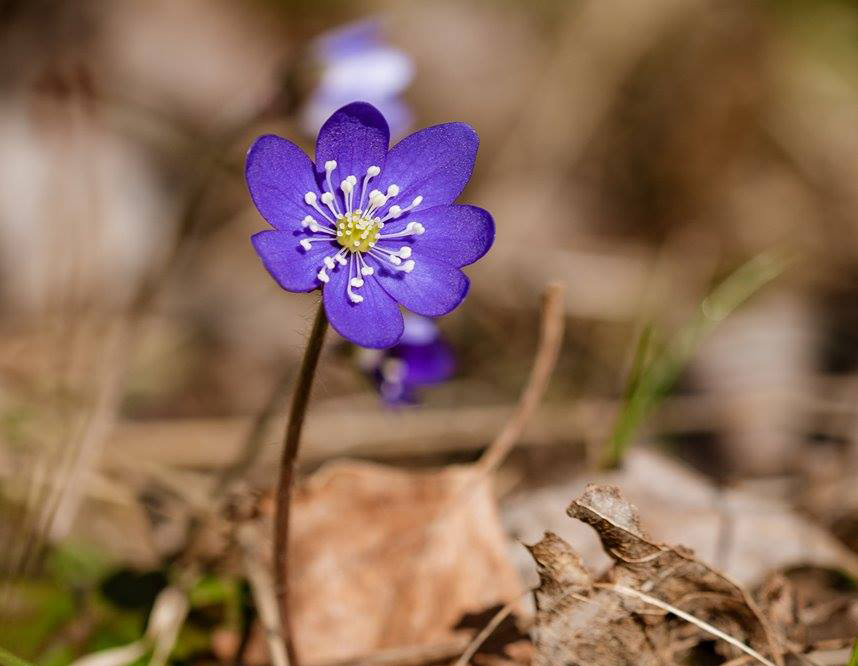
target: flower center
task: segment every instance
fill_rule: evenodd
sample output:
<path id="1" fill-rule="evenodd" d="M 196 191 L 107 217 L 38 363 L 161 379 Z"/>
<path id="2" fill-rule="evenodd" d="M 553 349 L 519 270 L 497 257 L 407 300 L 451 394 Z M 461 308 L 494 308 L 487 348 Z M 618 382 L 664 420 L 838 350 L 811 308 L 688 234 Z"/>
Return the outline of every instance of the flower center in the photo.
<path id="1" fill-rule="evenodd" d="M 422 223 L 410 220 L 400 232 L 381 234 L 387 221 L 396 219 L 421 205 L 424 197 L 417 195 L 406 208 L 394 203 L 382 211 L 401 192 L 398 185 L 390 184 L 385 192 L 369 188 L 369 182 L 381 173 L 379 166 L 371 166 L 367 169 L 359 192 L 355 189 L 358 182 L 356 175 L 347 175 L 340 183 L 341 199 L 336 193 L 332 177 L 338 165 L 334 159 L 325 162 L 325 190 L 320 196 L 311 191 L 304 194 L 304 203 L 322 219 L 308 213 L 301 222 L 302 228 L 310 232 L 310 236 L 300 239 L 299 246 L 308 253 L 314 242 L 329 243 L 336 241 L 341 249 L 323 258 L 321 266 L 316 276 L 320 283 L 327 284 L 330 280 L 329 272 L 339 264 L 341 270 L 347 271 L 346 291 L 351 303 L 359 304 L 365 299 L 354 290 L 364 286 L 364 277 L 374 275 L 375 269 L 367 261 L 368 257 L 390 271 L 410 273 L 415 267 L 410 244 L 396 248 L 400 240 L 421 235 L 425 230 Z"/>
<path id="2" fill-rule="evenodd" d="M 337 231 L 336 238 L 338 244 L 352 252 L 367 252 L 375 246 L 380 232 L 384 225 L 378 217 L 371 219 L 364 218 L 362 210 L 356 210 L 336 219 L 336 227 Z"/>

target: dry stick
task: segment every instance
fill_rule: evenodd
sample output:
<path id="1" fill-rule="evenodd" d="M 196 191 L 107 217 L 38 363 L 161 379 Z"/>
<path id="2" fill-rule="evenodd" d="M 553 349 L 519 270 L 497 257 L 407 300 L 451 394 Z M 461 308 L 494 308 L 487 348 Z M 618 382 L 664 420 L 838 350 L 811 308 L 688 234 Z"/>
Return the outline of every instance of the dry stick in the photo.
<path id="1" fill-rule="evenodd" d="M 596 586 L 605 589 L 624 595 L 633 597 L 667 611 L 709 633 L 725 641 L 766 666 L 775 666 L 775 664 L 747 645 L 698 618 L 661 600 L 634 589 L 619 584 L 601 584 L 597 583 Z"/>
<path id="2" fill-rule="evenodd" d="M 518 599 L 508 603 L 496 613 L 490 621 L 479 633 L 473 640 L 466 650 L 461 655 L 452 666 L 467 666 L 471 659 L 482 645 L 502 622 L 508 617 L 520 600 Z"/>
<path id="3" fill-rule="evenodd" d="M 285 433 L 283 450 L 279 472 L 274 521 L 274 548 L 273 559 L 275 570 L 276 590 L 280 614 L 280 621 L 290 665 L 299 666 L 291 629 L 288 587 L 288 544 L 291 496 L 294 481 L 296 460 L 300 442 L 300 438 L 314 378 L 328 323 L 323 303 L 319 303 L 316 315 L 299 372 Z"/>
<path id="4" fill-rule="evenodd" d="M 564 285 L 560 283 L 550 283 L 546 288 L 543 298 L 540 339 L 536 357 L 533 364 L 527 384 L 522 393 L 517 407 L 503 428 L 474 466 L 482 474 L 488 474 L 500 465 L 515 445 L 540 403 L 546 390 L 558 358 L 564 332 Z"/>

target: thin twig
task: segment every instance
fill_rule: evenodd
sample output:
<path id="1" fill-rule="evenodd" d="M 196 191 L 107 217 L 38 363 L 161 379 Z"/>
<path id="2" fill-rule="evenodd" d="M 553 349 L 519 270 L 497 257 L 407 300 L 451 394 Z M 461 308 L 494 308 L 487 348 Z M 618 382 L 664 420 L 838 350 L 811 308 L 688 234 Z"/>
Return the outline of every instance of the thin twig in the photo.
<path id="1" fill-rule="evenodd" d="M 659 599 L 629 587 L 615 584 L 597 584 L 597 587 L 613 591 L 619 594 L 633 597 L 667 611 L 730 644 L 766 666 L 775 666 L 775 664 L 747 645 L 698 618 Z"/>
<path id="2" fill-rule="evenodd" d="M 518 441 L 526 426 L 541 402 L 554 370 L 563 338 L 565 321 L 563 304 L 564 286 L 559 283 L 550 283 L 546 288 L 543 298 L 539 347 L 526 385 L 522 393 L 517 407 L 504 426 L 476 464 L 476 468 L 484 474 L 497 469 Z"/>
<path id="3" fill-rule="evenodd" d="M 519 598 L 508 603 L 496 613 L 490 621 L 476 636 L 465 651 L 456 661 L 453 666 L 467 666 L 472 658 L 483 644 L 497 628 L 510 614 L 519 602 Z"/>
<path id="4" fill-rule="evenodd" d="M 319 303 L 316 315 L 299 372 L 285 433 L 276 498 L 274 533 L 274 548 L 273 559 L 275 570 L 276 589 L 283 635 L 290 664 L 295 666 L 299 665 L 291 629 L 288 587 L 288 543 L 291 497 L 295 474 L 295 467 L 301 434 L 314 378 L 328 323 L 323 303 Z"/>

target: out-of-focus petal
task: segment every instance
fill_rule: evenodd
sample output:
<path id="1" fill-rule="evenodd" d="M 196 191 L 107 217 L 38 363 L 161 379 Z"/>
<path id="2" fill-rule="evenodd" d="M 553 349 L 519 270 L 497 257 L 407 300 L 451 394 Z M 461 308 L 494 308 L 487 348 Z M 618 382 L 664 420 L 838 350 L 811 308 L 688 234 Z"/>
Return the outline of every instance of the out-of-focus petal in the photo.
<path id="1" fill-rule="evenodd" d="M 321 89 L 336 92 L 351 99 L 363 99 L 370 100 L 377 97 L 385 97 L 402 92 L 413 79 L 414 69 L 411 59 L 404 53 L 392 48 L 379 46 L 349 55 L 331 62 L 323 71 L 319 85 Z"/>
<path id="2" fill-rule="evenodd" d="M 415 386 L 435 384 L 445 381 L 452 376 L 455 366 L 455 358 L 452 350 L 446 342 L 439 338 L 428 344 L 421 345 L 399 344 L 395 349 L 396 356 L 405 366 L 403 382 Z"/>

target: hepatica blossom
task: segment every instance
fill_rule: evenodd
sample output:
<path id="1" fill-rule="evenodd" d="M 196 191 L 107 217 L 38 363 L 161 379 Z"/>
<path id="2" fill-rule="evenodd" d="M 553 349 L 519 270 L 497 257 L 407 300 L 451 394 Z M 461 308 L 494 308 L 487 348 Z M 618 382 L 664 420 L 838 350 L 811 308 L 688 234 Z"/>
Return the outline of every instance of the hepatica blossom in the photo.
<path id="1" fill-rule="evenodd" d="M 274 229 L 255 234 L 251 240 L 265 267 L 284 290 L 306 293 L 321 287 L 324 307 L 331 325 L 340 335 L 365 348 L 388 348 L 397 343 L 404 332 L 400 305 L 419 315 L 435 317 L 447 314 L 462 302 L 470 284 L 461 268 L 483 257 L 494 240 L 494 223 L 488 212 L 475 206 L 453 204 L 472 174 L 478 146 L 477 133 L 464 123 L 448 123 L 426 128 L 408 136 L 389 150 L 389 128 L 381 112 L 366 102 L 355 102 L 336 111 L 323 125 L 316 141 L 315 164 L 294 143 L 271 134 L 258 138 L 250 148 L 246 164 L 246 180 L 256 208 Z"/>
<path id="2" fill-rule="evenodd" d="M 444 382 L 452 376 L 455 368 L 455 357 L 452 349 L 431 319 L 407 313 L 404 318 L 404 332 L 398 343 L 388 350 L 358 349 L 357 362 L 377 385 L 380 396 L 387 403 L 393 406 L 415 404 L 418 400 L 417 392 L 420 388 Z"/>
<path id="3" fill-rule="evenodd" d="M 401 136 L 411 123 L 411 113 L 401 96 L 414 76 L 414 65 L 408 55 L 384 41 L 379 20 L 367 20 L 349 24 L 324 34 L 315 40 L 311 49 L 312 58 L 319 70 L 318 83 L 301 111 L 301 123 L 306 132 L 315 134 L 326 119 L 337 109 L 354 99 L 363 99 L 375 105 L 383 113 L 389 124 L 393 136 Z"/>

